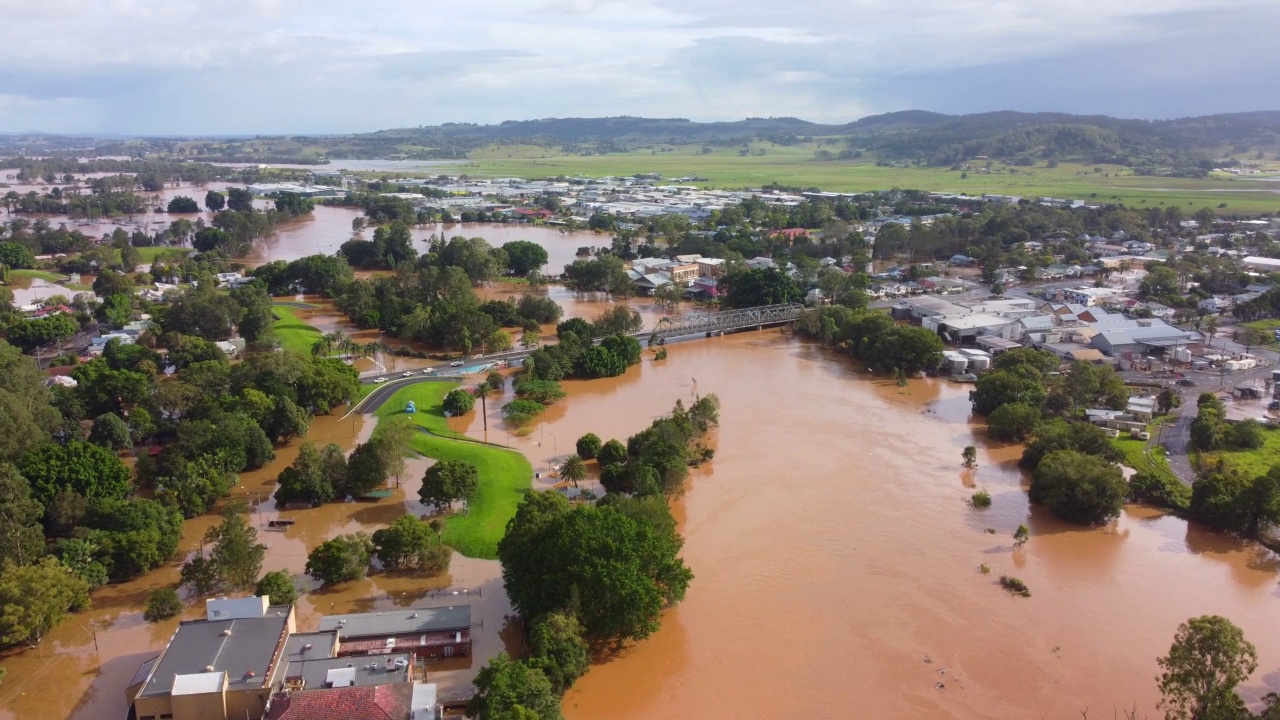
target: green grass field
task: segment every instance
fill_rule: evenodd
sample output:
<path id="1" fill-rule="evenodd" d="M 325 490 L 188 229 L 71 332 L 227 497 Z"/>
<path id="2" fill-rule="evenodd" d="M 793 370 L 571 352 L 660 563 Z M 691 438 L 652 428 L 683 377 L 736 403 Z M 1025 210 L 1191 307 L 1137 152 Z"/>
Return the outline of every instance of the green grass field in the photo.
<path id="1" fill-rule="evenodd" d="M 497 446 L 461 440 L 455 441 L 422 434 L 414 439 L 414 449 L 425 456 L 438 460 L 461 460 L 475 465 L 481 481 L 477 493 L 468 503 L 468 514 L 448 517 L 442 537 L 445 542 L 466 556 L 490 559 L 497 558 L 497 546 L 520 501 L 531 487 L 533 468 L 523 455 Z M 414 401 L 418 412 L 410 416 L 416 424 L 442 434 L 450 433 L 441 405 L 444 396 L 459 385 L 445 382 L 430 382 L 410 385 L 399 390 L 377 412 L 378 418 L 401 414 L 408 401 Z"/>
<path id="2" fill-rule="evenodd" d="M 1274 339 L 1274 332 L 1280 328 L 1280 319 L 1274 318 L 1268 318 L 1240 324 L 1243 327 L 1263 332 L 1267 341 L 1263 347 L 1269 347 L 1274 349 L 1280 347 L 1280 343 L 1276 343 Z"/>
<path id="3" fill-rule="evenodd" d="M 1199 179 L 1137 176 L 1122 166 L 1063 163 L 1052 169 L 1042 162 L 1031 168 L 1012 168 L 996 162 L 990 174 L 980 172 L 981 163 L 974 162 L 964 178 L 961 171 L 937 167 L 878 167 L 873 157 L 840 161 L 816 161 L 812 155 L 819 145 L 808 143 L 786 146 L 755 142 L 748 148 L 753 152 L 763 150 L 766 154 L 741 156 L 738 148 L 717 147 L 704 154 L 700 145 L 678 146 L 603 155 L 567 155 L 551 149 L 529 146 L 497 146 L 470 152 L 471 160 L 449 170 L 476 176 L 622 176 L 656 172 L 669 179 L 694 176 L 707 179 L 693 184 L 719 188 L 759 187 L 770 182 L 842 192 L 885 190 L 896 187 L 978 195 L 986 193 L 1035 197 L 1045 196 L 1142 207 L 1178 205 L 1188 216 L 1201 207 L 1215 208 L 1224 213 L 1280 213 L 1280 183 L 1225 175 Z"/>
<path id="4" fill-rule="evenodd" d="M 1280 463 L 1280 430 L 1268 429 L 1263 433 L 1264 443 L 1261 448 L 1246 450 L 1229 450 L 1201 453 L 1200 462 L 1203 467 L 1214 467 L 1220 458 L 1227 468 L 1238 471 L 1250 478 L 1266 474 L 1274 466 Z"/>
<path id="5" fill-rule="evenodd" d="M 16 269 L 9 272 L 10 278 L 28 278 L 39 279 L 60 284 L 64 284 L 68 274 L 41 270 L 29 269 Z"/>
<path id="6" fill-rule="evenodd" d="M 141 259 L 145 262 L 150 263 L 162 256 L 175 258 L 180 260 L 195 251 L 189 248 L 179 248 L 164 246 L 154 246 L 152 247 L 142 247 L 136 248 Z"/>
<path id="7" fill-rule="evenodd" d="M 1147 442 L 1123 436 L 1118 438 L 1112 438 L 1111 442 L 1123 455 L 1122 464 L 1139 471 L 1152 470 L 1170 477 L 1176 477 L 1168 463 L 1164 448 L 1157 445 L 1151 447 L 1150 457 L 1144 452 Z"/>
<path id="8" fill-rule="evenodd" d="M 281 305 L 273 305 L 272 311 L 278 318 L 273 324 L 273 328 L 281 346 L 287 349 L 291 349 L 310 357 L 312 347 L 316 341 L 321 338 L 322 334 L 318 329 L 298 319 L 295 308 Z"/>
<path id="9" fill-rule="evenodd" d="M 58 284 L 72 291 L 79 292 L 88 292 L 92 290 L 92 286 L 88 285 L 66 282 L 67 274 L 33 269 L 19 269 L 10 271 L 9 275 L 11 279 L 22 278 L 39 279 Z"/>

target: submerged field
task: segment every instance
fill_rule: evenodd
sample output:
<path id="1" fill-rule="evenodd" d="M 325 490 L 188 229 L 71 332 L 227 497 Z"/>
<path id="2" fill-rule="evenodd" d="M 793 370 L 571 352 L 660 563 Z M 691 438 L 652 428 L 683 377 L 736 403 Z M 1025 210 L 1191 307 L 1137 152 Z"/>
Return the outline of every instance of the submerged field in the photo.
<path id="1" fill-rule="evenodd" d="M 695 144 L 602 155 L 567 155 L 551 149 L 529 146 L 497 146 L 470 153 L 471 161 L 457 166 L 457 172 L 490 177 L 510 176 L 543 177 L 560 175 L 594 177 L 658 173 L 670 180 L 686 177 L 701 178 L 694 185 L 722 188 L 756 187 L 771 183 L 841 192 L 858 192 L 904 188 L 973 194 L 983 193 L 1073 199 L 1141 206 L 1179 205 L 1187 215 L 1204 206 L 1226 213 L 1280 213 L 1280 182 L 1224 175 L 1201 179 L 1138 176 L 1121 166 L 1065 163 L 1049 169 L 1043 161 L 1030 168 L 1011 168 L 995 162 L 989 174 L 981 171 L 984 162 L 973 162 L 968 172 L 937 167 L 880 167 L 869 157 L 852 160 L 819 161 L 814 159 L 815 143 L 786 146 L 755 142 L 744 148 L 754 154 L 740 155 L 741 147 L 717 147 L 706 153 Z M 838 145 L 824 145 L 834 153 Z"/>

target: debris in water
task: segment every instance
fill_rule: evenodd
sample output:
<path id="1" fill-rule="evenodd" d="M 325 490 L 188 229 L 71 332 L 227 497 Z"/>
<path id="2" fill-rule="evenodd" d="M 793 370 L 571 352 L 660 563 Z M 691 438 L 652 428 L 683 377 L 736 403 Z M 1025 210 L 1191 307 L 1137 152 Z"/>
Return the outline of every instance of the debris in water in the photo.
<path id="1" fill-rule="evenodd" d="M 938 689 L 945 689 L 945 685 L 941 682 L 937 682 L 936 684 L 935 682 L 935 688 Z"/>

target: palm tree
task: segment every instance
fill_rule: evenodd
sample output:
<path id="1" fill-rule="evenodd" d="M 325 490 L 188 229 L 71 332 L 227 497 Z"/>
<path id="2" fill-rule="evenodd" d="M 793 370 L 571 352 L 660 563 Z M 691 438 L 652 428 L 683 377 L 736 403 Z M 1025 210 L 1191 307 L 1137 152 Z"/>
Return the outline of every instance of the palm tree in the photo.
<path id="1" fill-rule="evenodd" d="M 573 482 L 576 489 L 580 480 L 585 479 L 586 475 L 586 466 L 581 457 L 576 454 L 572 454 L 566 458 L 559 469 L 560 478 Z"/>

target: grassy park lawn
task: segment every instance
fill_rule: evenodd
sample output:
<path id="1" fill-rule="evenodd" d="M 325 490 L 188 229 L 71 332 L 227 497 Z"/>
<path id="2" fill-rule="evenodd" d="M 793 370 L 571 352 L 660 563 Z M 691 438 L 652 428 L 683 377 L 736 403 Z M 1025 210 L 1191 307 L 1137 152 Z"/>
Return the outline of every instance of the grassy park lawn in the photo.
<path id="1" fill-rule="evenodd" d="M 1123 436 L 1116 438 L 1112 438 L 1111 442 L 1123 455 L 1122 464 L 1139 471 L 1152 470 L 1165 475 L 1173 476 L 1173 472 L 1168 463 L 1164 448 L 1158 445 L 1152 445 L 1149 458 L 1144 452 L 1148 442 Z"/>
<path id="2" fill-rule="evenodd" d="M 294 350 L 306 356 L 310 356 L 312 347 L 316 341 L 320 339 L 322 334 L 319 330 L 299 319 L 296 314 L 296 309 L 279 305 L 274 305 L 272 311 L 278 319 L 272 324 L 276 335 L 283 348 Z"/>
<path id="3" fill-rule="evenodd" d="M 1214 467 L 1221 458 L 1226 468 L 1238 471 L 1250 478 L 1266 474 L 1275 465 L 1280 463 L 1280 430 L 1267 428 L 1263 433 L 1264 443 L 1261 448 L 1245 450 L 1226 450 L 1201 453 L 1200 460 L 1203 467 Z"/>
<path id="4" fill-rule="evenodd" d="M 31 269 L 16 269 L 9 272 L 10 278 L 26 278 L 39 279 L 55 283 L 61 284 L 65 282 L 67 277 L 67 273 L 59 273 L 50 271 Z"/>
<path id="5" fill-rule="evenodd" d="M 531 487 L 533 468 L 522 454 L 498 446 L 463 440 L 449 440 L 422 434 L 412 441 L 416 451 L 435 460 L 461 460 L 475 465 L 481 481 L 476 496 L 469 501 L 467 514 L 451 515 L 446 521 L 443 540 L 466 556 L 493 559 L 497 557 L 497 546 L 520 501 Z M 417 412 L 410 416 L 417 425 L 443 434 L 450 433 L 441 405 L 445 395 L 460 385 L 444 382 L 424 382 L 401 388 L 378 410 L 377 415 L 383 417 L 402 413 L 408 401 L 414 401 Z"/>
<path id="6" fill-rule="evenodd" d="M 172 257 L 180 260 L 193 252 L 193 249 L 167 246 L 136 247 L 140 257 L 143 261 L 148 263 L 153 262 L 160 257 Z"/>

